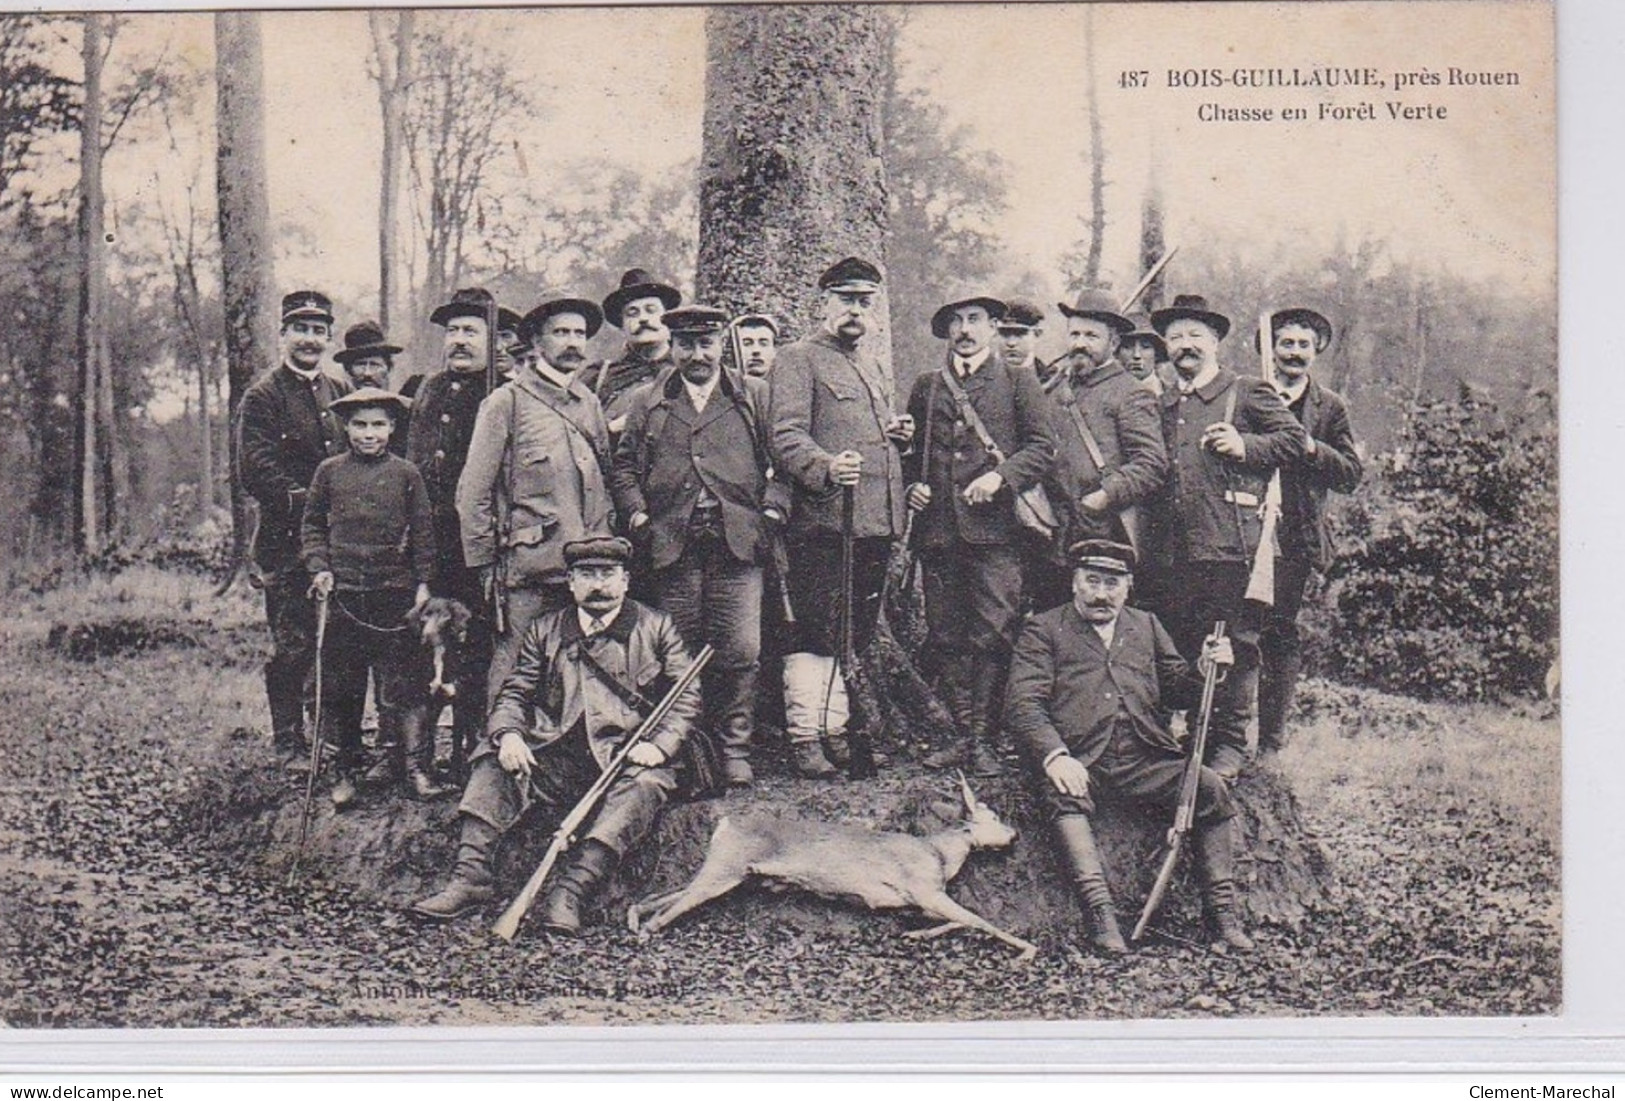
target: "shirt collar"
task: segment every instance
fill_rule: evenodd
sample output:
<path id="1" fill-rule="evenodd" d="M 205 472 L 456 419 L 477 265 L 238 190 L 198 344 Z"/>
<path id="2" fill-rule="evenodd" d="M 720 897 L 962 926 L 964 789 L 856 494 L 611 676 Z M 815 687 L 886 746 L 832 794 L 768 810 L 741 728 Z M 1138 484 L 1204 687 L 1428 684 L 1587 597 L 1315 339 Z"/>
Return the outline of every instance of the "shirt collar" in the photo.
<path id="1" fill-rule="evenodd" d="M 1295 383 L 1290 384 L 1278 383 L 1276 387 L 1277 391 L 1282 397 L 1283 401 L 1289 406 L 1297 402 L 1308 389 L 1310 381 L 1310 375 L 1306 372 L 1301 375 Z"/>
<path id="2" fill-rule="evenodd" d="M 583 637 L 595 637 L 596 634 L 607 633 L 609 629 L 619 618 L 625 607 L 624 602 L 614 611 L 603 617 L 597 630 L 594 630 L 594 619 L 584 608 L 577 607 L 577 617 Z"/>
<path id="3" fill-rule="evenodd" d="M 573 379 L 572 375 L 559 371 L 543 358 L 537 357 L 534 361 L 535 370 L 538 376 L 543 380 L 562 390 L 568 390 Z"/>
<path id="4" fill-rule="evenodd" d="M 1178 379 L 1177 388 L 1181 394 L 1188 394 L 1202 389 L 1216 377 L 1219 371 L 1218 362 L 1211 362 L 1201 372 L 1187 383 L 1181 375 Z"/>
<path id="5" fill-rule="evenodd" d="M 973 357 L 967 358 L 956 355 L 953 356 L 954 367 L 960 377 L 967 377 L 976 373 L 989 359 L 992 351 L 991 347 L 986 347 Z"/>
<path id="6" fill-rule="evenodd" d="M 692 402 L 698 411 L 703 411 L 716 389 L 722 373 L 720 367 L 704 385 L 695 385 L 684 375 L 679 371 L 678 376 L 682 379 L 682 384 Z"/>
<path id="7" fill-rule="evenodd" d="M 292 363 L 284 361 L 283 366 L 296 377 L 305 382 L 314 384 L 321 373 L 320 366 L 307 371 L 295 367 Z"/>

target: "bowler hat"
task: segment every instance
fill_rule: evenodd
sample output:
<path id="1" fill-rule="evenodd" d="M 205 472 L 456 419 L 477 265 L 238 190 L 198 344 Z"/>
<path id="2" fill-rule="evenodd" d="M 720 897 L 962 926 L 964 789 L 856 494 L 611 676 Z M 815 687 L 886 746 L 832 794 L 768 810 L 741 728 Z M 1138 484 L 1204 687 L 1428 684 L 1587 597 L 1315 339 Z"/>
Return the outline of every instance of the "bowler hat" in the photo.
<path id="1" fill-rule="evenodd" d="M 1150 318 L 1152 326 L 1158 334 L 1166 337 L 1166 331 L 1173 322 L 1184 319 L 1193 319 L 1201 322 L 1213 330 L 1219 340 L 1223 340 L 1230 330 L 1231 322 L 1227 317 L 1209 309 L 1207 300 L 1203 295 L 1176 295 L 1171 306 L 1151 312 Z"/>
<path id="2" fill-rule="evenodd" d="M 517 334 L 528 343 L 533 343 L 538 332 L 548 319 L 559 314 L 574 313 L 583 317 L 589 340 L 598 333 L 604 323 L 604 316 L 597 304 L 587 299 L 562 295 L 545 299 L 522 318 Z"/>
<path id="3" fill-rule="evenodd" d="M 856 257 L 848 256 L 831 265 L 818 279 L 818 289 L 822 291 L 846 291 L 856 293 L 871 293 L 878 291 L 883 281 L 882 273 L 876 266 L 869 262 Z"/>
<path id="4" fill-rule="evenodd" d="M 1042 323 L 1044 316 L 1042 309 L 1033 302 L 1023 298 L 1011 298 L 1005 300 L 1005 311 L 997 326 L 1000 330 L 1028 330 L 1038 326 Z"/>
<path id="5" fill-rule="evenodd" d="M 700 335 L 719 332 L 726 327 L 728 320 L 726 312 L 718 308 L 701 305 L 692 305 L 668 311 L 662 320 L 672 335 L 683 334 Z"/>
<path id="6" fill-rule="evenodd" d="M 562 549 L 564 559 L 567 569 L 580 565 L 627 565 L 633 554 L 632 545 L 625 538 L 601 536 L 566 542 Z"/>
<path id="7" fill-rule="evenodd" d="M 658 281 L 644 269 L 634 268 L 624 273 L 617 288 L 603 299 L 602 314 L 608 322 L 618 328 L 622 327 L 623 312 L 627 304 L 640 299 L 653 297 L 659 299 L 666 310 L 675 309 L 681 301 L 681 293 L 674 287 Z"/>
<path id="8" fill-rule="evenodd" d="M 392 357 L 403 352 L 403 347 L 388 343 L 381 327 L 377 321 L 365 320 L 350 326 L 344 334 L 344 348 L 334 353 L 334 360 L 342 364 L 373 357 Z"/>
<path id="9" fill-rule="evenodd" d="M 1137 556 L 1133 547 L 1127 544 L 1109 540 L 1091 539 L 1072 544 L 1068 553 L 1074 569 L 1094 569 L 1112 573 L 1131 574 L 1137 563 Z"/>
<path id="10" fill-rule="evenodd" d="M 1280 329 L 1290 324 L 1302 325 L 1311 329 L 1316 333 L 1316 349 L 1317 353 L 1325 350 L 1333 341 L 1333 328 L 1329 320 L 1316 310 L 1306 307 L 1287 307 L 1270 314 L 1269 325 L 1272 339 Z M 1255 331 L 1254 342 L 1256 348 L 1260 337 Z"/>
<path id="11" fill-rule="evenodd" d="M 1066 317 L 1099 320 L 1109 325 L 1121 336 L 1131 332 L 1134 326 L 1132 321 L 1118 312 L 1116 301 L 1107 292 L 1095 289 L 1083 289 L 1079 294 L 1075 304 L 1058 303 L 1058 308 Z"/>
<path id="12" fill-rule="evenodd" d="M 1006 311 L 1006 304 L 1001 300 L 991 296 L 973 293 L 965 295 L 943 305 L 933 315 L 931 321 L 931 330 L 934 336 L 940 339 L 947 338 L 949 324 L 956 310 L 974 306 L 983 307 L 995 322 L 1001 319 Z"/>
<path id="13" fill-rule="evenodd" d="M 281 322 L 285 323 L 296 318 L 313 318 L 322 320 L 331 325 L 335 320 L 332 311 L 332 303 L 328 296 L 318 291 L 310 290 L 300 290 L 288 294 L 283 297 L 281 305 Z"/>
<path id="14" fill-rule="evenodd" d="M 494 296 L 484 288 L 463 288 L 455 291 L 451 300 L 435 309 L 430 316 L 430 323 L 445 327 L 451 320 L 461 317 L 475 317 L 487 319 L 495 305 Z"/>
<path id="15" fill-rule="evenodd" d="M 410 400 L 397 393 L 376 387 L 366 386 L 333 400 L 328 407 L 344 419 L 354 412 L 366 408 L 383 408 L 396 417 L 408 410 L 411 404 Z"/>

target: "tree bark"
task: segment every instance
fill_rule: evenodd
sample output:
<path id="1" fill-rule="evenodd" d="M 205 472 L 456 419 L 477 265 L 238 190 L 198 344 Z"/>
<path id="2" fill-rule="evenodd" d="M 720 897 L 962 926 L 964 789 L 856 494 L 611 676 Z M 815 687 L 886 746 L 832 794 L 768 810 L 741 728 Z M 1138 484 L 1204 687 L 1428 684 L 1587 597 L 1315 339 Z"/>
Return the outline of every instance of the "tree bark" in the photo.
<path id="1" fill-rule="evenodd" d="M 262 62 L 259 15 L 253 11 L 217 12 L 215 19 L 217 106 L 217 185 L 228 384 L 228 423 L 233 425 L 244 392 L 260 371 L 274 364 L 276 339 L 272 308 L 272 270 L 265 160 Z M 230 465 L 233 520 L 234 562 L 245 562 L 252 520 L 249 503 L 241 488 L 233 428 Z"/>
<path id="2" fill-rule="evenodd" d="M 1153 143 L 1146 191 L 1142 202 L 1140 264 L 1141 272 L 1149 271 L 1162 257 L 1166 251 L 1164 232 L 1163 200 L 1160 187 L 1158 157 Z M 1139 310 L 1148 312 L 1158 309 L 1162 305 L 1164 283 L 1166 276 L 1166 267 L 1149 285 L 1139 301 Z"/>
<path id="3" fill-rule="evenodd" d="M 107 535 L 107 501 L 104 475 L 109 426 L 103 417 L 105 358 L 105 251 L 102 178 L 102 101 L 101 78 L 105 17 L 95 12 L 83 16 L 84 101 L 81 122 L 81 168 L 79 221 L 81 257 L 79 336 L 79 436 L 77 449 L 78 490 L 76 494 L 75 547 L 80 554 L 94 555 L 103 549 Z"/>
<path id="4" fill-rule="evenodd" d="M 391 332 L 395 298 L 398 292 L 395 275 L 399 254 L 398 210 L 401 185 L 401 153 L 404 147 L 403 121 L 404 99 L 409 93 L 413 74 L 412 40 L 415 14 L 408 9 L 394 13 L 393 29 L 386 12 L 376 11 L 368 13 L 378 65 L 378 82 L 383 133 L 379 212 L 379 321 L 386 333 Z"/>
<path id="5" fill-rule="evenodd" d="M 1088 287 L 1099 287 L 1106 219 L 1104 163 L 1105 153 L 1098 95 L 1098 77 L 1095 55 L 1093 7 L 1085 7 L 1085 69 L 1091 164 L 1090 186 L 1091 208 L 1090 239 L 1085 268 L 1085 282 Z"/>

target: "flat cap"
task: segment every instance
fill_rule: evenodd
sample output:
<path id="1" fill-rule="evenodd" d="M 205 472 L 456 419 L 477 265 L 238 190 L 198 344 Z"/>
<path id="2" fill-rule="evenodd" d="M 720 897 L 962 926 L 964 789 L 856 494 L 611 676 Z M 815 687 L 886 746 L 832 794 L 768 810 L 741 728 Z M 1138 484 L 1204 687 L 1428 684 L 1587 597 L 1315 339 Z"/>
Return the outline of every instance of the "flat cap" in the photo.
<path id="1" fill-rule="evenodd" d="M 765 327 L 771 330 L 776 340 L 780 337 L 782 331 L 780 325 L 771 315 L 764 313 L 745 313 L 735 318 L 730 322 L 730 326 L 735 329 L 749 327 Z"/>
<path id="2" fill-rule="evenodd" d="M 1008 298 L 1004 301 L 1005 312 L 996 325 L 999 330 L 1029 330 L 1040 325 L 1044 318 L 1043 310 L 1030 300 L 1023 298 Z"/>
<path id="3" fill-rule="evenodd" d="M 876 292 L 883 281 L 880 270 L 870 262 L 850 256 L 838 261 L 827 269 L 818 279 L 818 289 L 822 291 L 832 290 L 858 292 Z"/>
<path id="4" fill-rule="evenodd" d="M 602 536 L 567 542 L 562 549 L 564 559 L 567 569 L 580 565 L 627 565 L 632 557 L 632 545 L 624 538 Z"/>
<path id="5" fill-rule="evenodd" d="M 1133 546 L 1109 540 L 1091 539 L 1073 544 L 1069 549 L 1068 554 L 1074 569 L 1094 569 L 1112 573 L 1131 574 L 1137 565 L 1137 556 Z"/>

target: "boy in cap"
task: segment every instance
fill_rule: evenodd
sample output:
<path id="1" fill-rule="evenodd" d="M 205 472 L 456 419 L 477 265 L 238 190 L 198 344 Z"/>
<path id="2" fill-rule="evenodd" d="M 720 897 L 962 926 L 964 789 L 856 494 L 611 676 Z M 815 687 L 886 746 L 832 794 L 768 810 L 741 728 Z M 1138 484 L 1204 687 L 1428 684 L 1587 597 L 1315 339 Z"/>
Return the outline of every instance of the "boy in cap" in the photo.
<path id="1" fill-rule="evenodd" d="M 426 799 L 445 793 L 431 778 L 434 753 L 433 732 L 427 717 L 428 658 L 405 622 L 406 614 L 429 599 L 429 581 L 434 567 L 433 520 L 426 488 L 417 467 L 387 449 L 405 400 L 384 389 L 366 387 L 332 403 L 335 411 L 344 417 L 350 451 L 322 462 L 314 475 L 302 527 L 303 558 L 314 591 L 331 606 L 324 649 L 324 741 L 331 734 L 337 750 L 334 804 L 341 809 L 355 798 L 355 775 L 361 762 L 360 720 L 369 669 L 377 680 L 381 742 L 395 758 L 394 774 L 405 776 L 414 795 Z"/>
<path id="2" fill-rule="evenodd" d="M 1171 813 L 1179 800 L 1185 768 L 1185 752 L 1164 721 L 1169 711 L 1191 707 L 1200 696 L 1202 679 L 1184 661 L 1160 622 L 1150 613 L 1126 606 L 1137 556 L 1131 546 L 1104 540 L 1087 540 L 1072 547 L 1073 601 L 1028 619 L 1015 648 L 1007 691 L 1006 722 L 1023 754 L 1035 792 L 1051 823 L 1054 841 L 1083 908 L 1091 942 L 1109 956 L 1127 952 L 1090 822 L 1102 784 L 1120 798 Z M 1201 768 L 1196 806 L 1196 863 L 1210 929 L 1217 945 L 1243 952 L 1253 947 L 1236 911 L 1233 863 L 1235 813 L 1226 781 L 1211 768 Z M 1198 669 L 1233 664 L 1230 640 L 1208 638 L 1201 649 Z"/>

